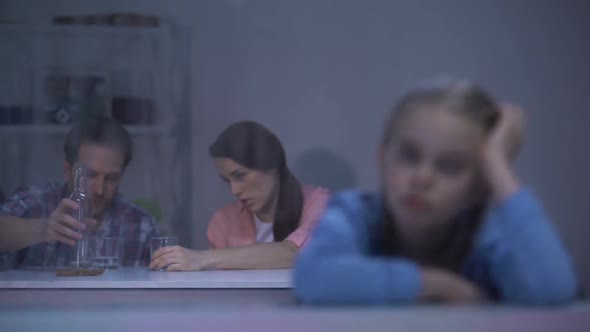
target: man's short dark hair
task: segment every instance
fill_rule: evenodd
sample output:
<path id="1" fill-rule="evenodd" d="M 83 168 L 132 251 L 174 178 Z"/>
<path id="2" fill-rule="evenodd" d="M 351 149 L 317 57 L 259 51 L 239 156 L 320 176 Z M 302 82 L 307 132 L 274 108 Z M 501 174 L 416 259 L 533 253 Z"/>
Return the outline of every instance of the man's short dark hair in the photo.
<path id="1" fill-rule="evenodd" d="M 125 127 L 113 119 L 105 116 L 90 116 L 83 119 L 73 126 L 66 138 L 64 146 L 66 160 L 72 167 L 78 159 L 79 149 L 82 144 L 92 144 L 108 146 L 120 150 L 123 154 L 124 158 L 123 169 L 127 166 L 132 158 L 132 141 L 128 132 Z"/>

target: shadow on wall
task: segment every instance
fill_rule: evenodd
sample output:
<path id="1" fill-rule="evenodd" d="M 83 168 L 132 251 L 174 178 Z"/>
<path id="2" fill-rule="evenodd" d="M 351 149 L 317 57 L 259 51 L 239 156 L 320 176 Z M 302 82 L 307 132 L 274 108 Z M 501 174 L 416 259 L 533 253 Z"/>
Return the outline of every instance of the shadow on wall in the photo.
<path id="1" fill-rule="evenodd" d="M 357 177 L 352 165 L 342 157 L 327 149 L 323 148 L 316 148 L 306 151 L 299 156 L 292 165 L 292 171 L 302 183 L 325 187 L 331 191 L 334 192 L 346 189 L 355 188 L 357 184 Z"/>

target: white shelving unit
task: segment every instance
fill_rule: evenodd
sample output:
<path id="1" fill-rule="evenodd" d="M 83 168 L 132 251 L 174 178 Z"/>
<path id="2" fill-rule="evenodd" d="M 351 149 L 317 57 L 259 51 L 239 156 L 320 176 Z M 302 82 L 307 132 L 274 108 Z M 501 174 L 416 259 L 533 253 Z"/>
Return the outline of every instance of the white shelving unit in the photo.
<path id="1" fill-rule="evenodd" d="M 66 125 L 42 125 L 33 124 L 29 125 L 0 125 L 0 134 L 17 135 L 36 135 L 40 136 L 50 134 L 61 134 L 65 135 L 70 130 L 70 126 Z M 132 126 L 125 126 L 128 131 L 132 135 L 168 135 L 170 132 L 170 128 L 163 126 L 136 125 Z"/>
<path id="2" fill-rule="evenodd" d="M 0 187 L 8 196 L 17 186 L 31 184 L 42 185 L 49 179 L 61 180 L 63 165 L 63 142 L 71 125 L 48 123 L 40 102 L 39 77 L 47 73 L 103 73 L 108 86 L 106 114 L 112 114 L 111 101 L 113 97 L 128 97 L 151 101 L 154 109 L 153 122 L 125 125 L 134 139 L 134 159 L 126 171 L 121 191 L 132 200 L 139 198 L 156 202 L 162 210 L 162 227 L 165 231 L 186 230 L 181 224 L 191 220 L 191 175 L 192 153 L 191 149 L 190 70 L 190 36 L 188 30 L 171 24 L 163 24 L 158 27 L 124 27 L 59 25 L 37 26 L 0 25 L 0 35 L 3 45 L 0 52 L 0 106 L 20 106 L 32 109 L 32 122 L 19 124 L 8 122 L 0 116 L 0 150 L 4 151 L 0 156 Z M 189 234 L 178 234 L 183 241 L 188 241 Z"/>

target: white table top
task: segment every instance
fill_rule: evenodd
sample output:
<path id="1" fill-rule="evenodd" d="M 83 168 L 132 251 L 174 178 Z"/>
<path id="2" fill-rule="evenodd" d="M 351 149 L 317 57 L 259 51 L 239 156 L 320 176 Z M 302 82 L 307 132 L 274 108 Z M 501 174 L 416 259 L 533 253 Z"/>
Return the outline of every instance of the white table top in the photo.
<path id="1" fill-rule="evenodd" d="M 255 289 L 280 289 L 291 288 L 291 269 L 271 270 L 234 270 L 212 271 L 178 272 L 167 272 L 153 271 L 143 268 L 121 268 L 114 270 L 107 270 L 102 275 L 96 276 L 70 277 L 57 277 L 55 271 L 13 270 L 0 272 L 0 289 L 88 289 L 92 288 L 111 289 L 116 288 L 120 289 L 141 288 L 187 288 L 220 289 L 250 288 Z"/>
<path id="2" fill-rule="evenodd" d="M 45 332 L 82 331 L 88 332 L 125 331 L 159 332 L 164 331 L 182 332 L 187 331 L 219 331 L 296 332 L 335 331 L 339 332 L 374 331 L 438 331 L 473 332 L 574 331 L 587 332 L 590 325 L 590 311 L 587 305 L 579 308 L 534 308 L 437 306 L 427 307 L 418 306 L 368 307 L 288 307 L 260 308 L 242 307 L 238 308 L 175 306 L 162 305 L 146 307 L 123 307 L 119 306 L 97 307 L 82 306 L 77 309 L 16 309 L 4 308 L 0 312 L 0 331 L 41 331 Z"/>

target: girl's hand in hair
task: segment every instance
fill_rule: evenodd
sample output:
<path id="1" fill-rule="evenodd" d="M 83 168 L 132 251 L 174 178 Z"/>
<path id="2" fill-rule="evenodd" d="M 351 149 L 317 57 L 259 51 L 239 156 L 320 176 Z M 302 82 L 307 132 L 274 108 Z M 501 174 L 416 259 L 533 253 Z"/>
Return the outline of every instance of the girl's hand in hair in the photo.
<path id="1" fill-rule="evenodd" d="M 524 113 L 520 107 L 510 104 L 503 104 L 500 109 L 500 115 L 498 121 L 492 131 L 482 151 L 482 155 L 483 171 L 487 180 L 495 201 L 500 202 L 504 200 L 520 188 L 520 184 L 518 179 L 514 173 L 512 166 L 512 162 L 519 150 L 522 143 L 525 123 Z"/>
<path id="2" fill-rule="evenodd" d="M 513 160 L 517 154 L 522 143 L 524 130 L 525 119 L 523 110 L 518 106 L 511 104 L 502 104 L 499 110 L 500 114 L 497 122 L 489 137 L 484 153 L 492 155 L 494 157 L 504 157 L 509 162 Z"/>

